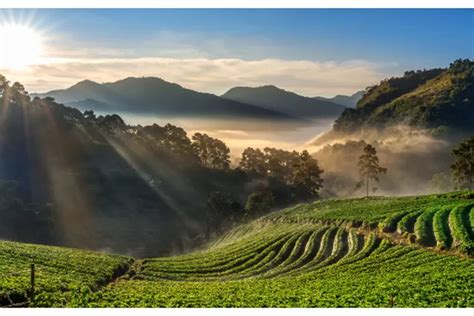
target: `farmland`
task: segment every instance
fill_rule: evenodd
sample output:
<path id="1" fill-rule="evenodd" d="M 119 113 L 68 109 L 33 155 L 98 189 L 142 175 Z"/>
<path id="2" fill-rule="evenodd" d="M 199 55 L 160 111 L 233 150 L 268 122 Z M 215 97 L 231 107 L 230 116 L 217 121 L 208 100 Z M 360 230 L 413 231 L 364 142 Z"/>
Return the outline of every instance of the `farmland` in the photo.
<path id="1" fill-rule="evenodd" d="M 146 307 L 372 307 L 444 307 L 474 307 L 473 214 L 474 201 L 472 192 L 464 191 L 450 194 L 395 198 L 372 198 L 322 201 L 295 206 L 238 226 L 202 249 L 188 254 L 172 257 L 138 259 L 79 250 L 5 242 L 0 242 L 0 290 L 3 305 L 23 302 L 31 306 Z M 33 302 L 28 301 L 29 278 L 28 267 L 33 261 L 38 268 L 36 295 Z"/>
<path id="2" fill-rule="evenodd" d="M 117 275 L 127 270 L 130 263 L 130 258 L 87 251 L 57 247 L 34 245 L 0 241 L 0 305 L 22 305 L 27 299 L 30 288 L 30 264 L 35 263 L 36 270 L 35 290 L 37 294 L 35 300 L 39 306 L 42 301 L 48 302 L 59 298 L 58 294 L 70 293 L 86 289 L 94 290 L 107 283 Z"/>

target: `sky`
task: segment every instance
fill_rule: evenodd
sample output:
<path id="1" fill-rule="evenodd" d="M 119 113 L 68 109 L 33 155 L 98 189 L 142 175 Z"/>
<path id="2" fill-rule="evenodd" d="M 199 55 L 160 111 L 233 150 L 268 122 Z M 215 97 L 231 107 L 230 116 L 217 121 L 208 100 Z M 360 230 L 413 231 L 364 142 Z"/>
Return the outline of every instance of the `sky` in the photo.
<path id="1" fill-rule="evenodd" d="M 99 82 L 115 81 L 130 76 L 155 76 L 199 91 L 221 94 L 234 86 L 256 86 L 271 84 L 308 96 L 333 96 L 337 94 L 351 94 L 388 77 L 402 74 L 406 70 L 440 67 L 446 67 L 456 58 L 474 58 L 474 10 L 448 9 L 366 10 L 362 9 L 332 10 L 323 9 L 233 10 L 202 9 L 192 10 L 91 9 L 87 10 L 0 10 L 0 26 L 9 23 L 26 25 L 41 36 L 41 57 L 22 67 L 12 69 L 0 61 L 0 72 L 12 80 L 21 81 L 32 93 L 67 87 L 81 80 L 88 79 Z"/>

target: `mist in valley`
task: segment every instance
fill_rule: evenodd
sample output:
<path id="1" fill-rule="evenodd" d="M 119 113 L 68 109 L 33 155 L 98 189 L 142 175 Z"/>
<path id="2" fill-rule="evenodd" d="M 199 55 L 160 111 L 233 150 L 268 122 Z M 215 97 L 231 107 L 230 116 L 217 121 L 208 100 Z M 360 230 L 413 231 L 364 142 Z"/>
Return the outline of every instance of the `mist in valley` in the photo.
<path id="1" fill-rule="evenodd" d="M 183 116 L 141 115 L 126 113 L 119 113 L 126 123 L 133 125 L 150 125 L 157 124 L 163 126 L 169 123 L 184 128 L 188 134 L 190 136 L 196 133 L 205 133 L 212 137 L 220 139 L 229 147 L 232 162 L 236 167 L 245 148 L 249 147 L 262 149 L 266 147 L 270 147 L 282 149 L 290 151 L 294 150 L 299 151 L 311 148 L 311 140 L 320 135 L 330 130 L 336 118 L 313 119 L 293 121 L 269 120 L 264 120 L 226 117 L 218 118 L 210 118 Z"/>
<path id="2" fill-rule="evenodd" d="M 311 145 L 315 147 L 314 155 L 318 160 L 325 171 L 325 194 L 329 196 L 348 197 L 365 195 L 365 189 L 355 190 L 355 186 L 360 179 L 359 170 L 357 163 L 365 145 L 370 144 L 376 148 L 381 166 L 387 168 L 387 174 L 380 176 L 380 182 L 371 185 L 375 190 L 370 189 L 372 195 L 396 196 L 401 195 L 412 195 L 438 193 L 457 189 L 451 177 L 450 166 L 452 162 L 451 151 L 463 137 L 459 136 L 441 137 L 433 135 L 433 131 L 404 126 L 395 126 L 384 129 L 365 129 L 359 132 L 350 134 L 338 134 L 331 131 L 312 141 Z"/>
<path id="3" fill-rule="evenodd" d="M 370 144 L 376 148 L 381 165 L 388 169 L 388 174 L 382 175 L 379 183 L 374 183 L 371 189 L 371 195 L 396 196 L 438 193 L 457 189 L 451 177 L 450 166 L 452 162 L 451 151 L 462 138 L 461 136 L 440 137 L 429 130 L 399 125 L 383 129 L 367 128 L 355 133 L 338 134 L 332 130 L 335 118 L 322 119 L 294 122 L 284 122 L 280 121 L 222 118 L 205 118 L 158 116 L 144 116 L 120 113 L 126 122 L 133 125 L 143 125 L 171 123 L 183 127 L 191 135 L 198 132 L 220 139 L 229 147 L 233 166 L 238 166 L 243 150 L 248 147 L 264 149 L 266 147 L 282 149 L 288 151 L 297 151 L 308 150 L 318 161 L 323 171 L 324 187 L 321 193 L 322 198 L 339 197 L 356 197 L 364 195 L 364 190 L 355 190 L 355 186 L 360 179 L 359 170 L 357 163 L 365 145 Z"/>

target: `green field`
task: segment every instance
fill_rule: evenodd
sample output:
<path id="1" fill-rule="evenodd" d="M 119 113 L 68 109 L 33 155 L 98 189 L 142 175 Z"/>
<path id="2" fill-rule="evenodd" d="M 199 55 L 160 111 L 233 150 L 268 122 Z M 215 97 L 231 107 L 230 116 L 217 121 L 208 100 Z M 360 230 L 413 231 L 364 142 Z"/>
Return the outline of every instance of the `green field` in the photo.
<path id="1" fill-rule="evenodd" d="M 2 305 L 23 304 L 32 306 L 157 307 L 330 307 L 474 307 L 474 236 L 473 232 L 474 204 L 474 192 L 457 192 L 452 194 L 396 198 L 372 198 L 323 201 L 300 205 L 274 213 L 237 227 L 203 249 L 189 254 L 174 257 L 138 259 L 63 248 L 0 242 L 0 298 Z M 33 302 L 28 301 L 29 279 L 29 265 L 33 262 L 37 266 L 36 296 Z"/>

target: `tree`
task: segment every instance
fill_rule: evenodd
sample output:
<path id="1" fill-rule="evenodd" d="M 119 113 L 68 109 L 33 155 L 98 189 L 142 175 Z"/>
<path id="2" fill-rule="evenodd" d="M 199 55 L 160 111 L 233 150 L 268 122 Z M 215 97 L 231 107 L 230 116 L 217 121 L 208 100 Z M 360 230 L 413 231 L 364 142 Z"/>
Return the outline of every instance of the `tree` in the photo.
<path id="1" fill-rule="evenodd" d="M 306 197 L 310 198 L 318 196 L 318 192 L 322 187 L 323 180 L 321 176 L 323 170 L 319 168 L 318 162 L 308 153 L 305 149 L 299 156 L 299 161 L 294 167 L 293 184 L 302 197 L 306 198 Z"/>
<path id="2" fill-rule="evenodd" d="M 230 166 L 230 151 L 226 144 L 220 140 L 215 138 L 209 137 L 207 134 L 195 133 L 192 138 L 193 142 L 192 145 L 200 159 L 201 163 L 205 166 L 210 168 L 221 169 L 228 169 Z"/>
<path id="3" fill-rule="evenodd" d="M 25 88 L 21 83 L 17 82 L 15 82 L 12 86 L 11 88 L 12 92 L 12 99 L 14 103 L 21 105 L 27 104 L 30 100 L 28 93 Z"/>
<path id="4" fill-rule="evenodd" d="M 9 83 L 8 80 L 4 76 L 0 74 L 0 98 L 3 98 L 3 96 L 5 92 L 8 88 L 9 87 Z"/>
<path id="5" fill-rule="evenodd" d="M 211 235 L 212 231 L 216 232 L 220 232 L 222 228 L 224 223 L 224 219 L 228 219 L 232 222 L 242 215 L 238 214 L 241 213 L 241 206 L 237 202 L 233 200 L 229 194 L 217 191 L 213 191 L 208 195 L 206 218 L 206 239 L 209 240 Z"/>
<path id="6" fill-rule="evenodd" d="M 92 121 L 96 120 L 96 116 L 93 110 L 87 110 L 85 111 L 84 111 L 83 115 L 86 120 L 88 120 Z"/>
<path id="7" fill-rule="evenodd" d="M 451 166 L 453 176 L 460 187 L 467 187 L 470 191 L 472 188 L 474 173 L 474 136 L 471 136 L 459 144 L 459 146 L 452 151 L 452 155 L 455 159 L 453 164 Z"/>
<path id="8" fill-rule="evenodd" d="M 99 126 L 108 132 L 108 133 L 113 134 L 119 133 L 124 131 L 126 127 L 126 125 L 122 118 L 118 115 L 114 114 L 110 115 L 106 115 L 105 117 L 102 117 L 99 123 Z"/>
<path id="9" fill-rule="evenodd" d="M 262 175 L 267 175 L 267 168 L 265 160 L 266 159 L 264 153 L 259 149 L 255 149 L 248 147 L 243 151 L 241 161 L 239 162 L 239 166 L 242 170 L 255 172 Z"/>
<path id="10" fill-rule="evenodd" d="M 277 178 L 288 184 L 292 184 L 293 180 L 294 168 L 298 165 L 299 161 L 299 153 L 295 151 L 291 152 L 279 149 L 272 148 L 264 148 L 265 158 L 266 163 L 267 167 L 267 171 L 269 176 Z"/>
<path id="11" fill-rule="evenodd" d="M 376 149 L 372 145 L 368 144 L 364 148 L 364 154 L 359 157 L 359 161 L 358 163 L 360 176 L 361 176 L 360 182 L 356 186 L 357 189 L 361 187 L 365 182 L 366 188 L 366 196 L 369 197 L 369 190 L 370 180 L 372 179 L 377 182 L 379 182 L 379 174 L 385 174 L 387 171 L 387 169 L 379 166 L 379 160 L 377 156 Z"/>
<path id="12" fill-rule="evenodd" d="M 243 170 L 247 172 L 254 172 L 265 177 L 269 184 L 277 184 L 282 190 L 275 190 L 275 186 L 271 185 L 273 193 L 279 191 L 276 197 L 280 202 L 284 200 L 288 203 L 298 200 L 303 200 L 316 197 L 323 181 L 321 177 L 323 170 L 320 169 L 317 161 L 305 150 L 300 153 L 296 151 L 287 151 L 279 149 L 266 147 L 263 152 L 259 149 L 248 148 L 244 150 L 239 166 Z"/>
<path id="13" fill-rule="evenodd" d="M 247 200 L 245 207 L 246 216 L 251 218 L 260 216 L 267 213 L 274 205 L 275 200 L 272 192 L 266 187 L 262 186 L 257 189 L 257 191 L 250 194 Z"/>
<path id="14" fill-rule="evenodd" d="M 168 123 L 163 127 L 155 124 L 138 129 L 137 133 L 137 137 L 156 150 L 161 151 L 165 151 L 173 155 L 173 156 L 181 161 L 196 162 L 198 158 L 189 138 L 188 138 L 185 130 L 181 128 Z"/>

